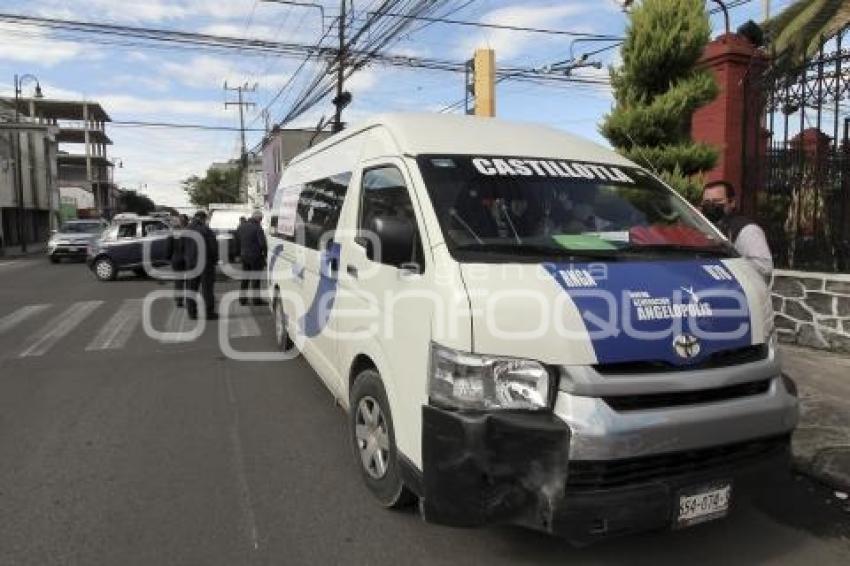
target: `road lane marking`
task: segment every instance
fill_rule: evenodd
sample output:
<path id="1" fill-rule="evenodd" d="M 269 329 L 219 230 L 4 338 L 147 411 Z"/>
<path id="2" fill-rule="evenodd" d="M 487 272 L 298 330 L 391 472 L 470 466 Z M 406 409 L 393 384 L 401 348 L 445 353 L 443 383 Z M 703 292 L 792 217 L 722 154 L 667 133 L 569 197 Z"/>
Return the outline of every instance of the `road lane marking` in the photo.
<path id="1" fill-rule="evenodd" d="M 170 334 L 161 340 L 163 343 L 180 343 L 193 341 L 195 337 L 192 331 L 198 323 L 188 318 L 186 308 L 173 307 L 165 325 L 165 332 Z"/>
<path id="2" fill-rule="evenodd" d="M 254 337 L 261 335 L 261 331 L 259 326 L 249 308 L 241 306 L 234 306 L 228 315 L 226 321 L 228 328 L 228 333 L 230 338 Z"/>
<path id="3" fill-rule="evenodd" d="M 25 320 L 34 316 L 49 308 L 50 304 L 41 304 L 37 305 L 31 305 L 25 306 L 7 315 L 0 319 L 0 335 L 16 326 Z"/>
<path id="4" fill-rule="evenodd" d="M 60 340 L 67 335 L 88 316 L 101 305 L 104 301 L 96 300 L 75 303 L 70 307 L 49 321 L 41 330 L 30 337 L 27 341 L 27 345 L 18 357 L 34 357 L 43 355 Z"/>
<path id="5" fill-rule="evenodd" d="M 96 351 L 122 348 L 127 342 L 135 329 L 141 321 L 143 299 L 126 299 L 120 308 L 101 329 L 95 338 L 86 346 L 86 351 Z"/>
<path id="6" fill-rule="evenodd" d="M 259 549 L 259 539 L 255 516 L 251 501 L 251 494 L 245 471 L 244 454 L 240 437 L 240 426 L 239 409 L 235 397 L 229 375 L 225 374 L 224 379 L 228 395 L 228 399 L 232 414 L 232 418 L 229 429 L 232 451 L 233 465 L 236 476 L 237 488 L 240 495 L 239 499 L 244 521 L 250 544 L 255 551 Z"/>

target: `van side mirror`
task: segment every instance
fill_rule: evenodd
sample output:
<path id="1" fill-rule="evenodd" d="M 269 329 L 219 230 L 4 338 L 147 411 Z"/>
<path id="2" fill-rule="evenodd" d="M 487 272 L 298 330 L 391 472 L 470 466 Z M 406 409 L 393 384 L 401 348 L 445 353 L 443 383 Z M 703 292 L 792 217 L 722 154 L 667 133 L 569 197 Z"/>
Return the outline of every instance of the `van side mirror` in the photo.
<path id="1" fill-rule="evenodd" d="M 366 239 L 366 252 L 369 259 L 397 267 L 411 263 L 415 244 L 415 227 L 409 219 L 393 216 L 378 215 L 372 218 L 368 225 L 369 230 L 374 234 L 374 238 L 358 237 L 359 243 Z M 374 249 L 374 243 L 379 243 L 379 250 Z"/>

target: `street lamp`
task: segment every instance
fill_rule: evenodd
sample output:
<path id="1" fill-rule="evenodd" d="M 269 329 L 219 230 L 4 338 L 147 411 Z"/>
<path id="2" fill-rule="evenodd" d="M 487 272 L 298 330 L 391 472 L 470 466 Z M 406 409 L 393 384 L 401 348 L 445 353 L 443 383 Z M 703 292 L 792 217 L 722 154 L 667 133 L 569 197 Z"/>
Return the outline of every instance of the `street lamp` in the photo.
<path id="1" fill-rule="evenodd" d="M 19 107 L 20 97 L 25 82 L 35 82 L 34 98 L 41 99 L 43 95 L 38 79 L 33 74 L 25 74 L 19 77 L 16 73 L 14 76 L 14 123 L 16 128 L 15 133 L 16 182 L 18 195 L 18 231 L 22 252 L 26 253 L 26 238 L 24 226 L 24 196 L 22 174 L 21 154 L 20 143 L 20 133 L 17 129 L 20 125 L 20 116 Z"/>

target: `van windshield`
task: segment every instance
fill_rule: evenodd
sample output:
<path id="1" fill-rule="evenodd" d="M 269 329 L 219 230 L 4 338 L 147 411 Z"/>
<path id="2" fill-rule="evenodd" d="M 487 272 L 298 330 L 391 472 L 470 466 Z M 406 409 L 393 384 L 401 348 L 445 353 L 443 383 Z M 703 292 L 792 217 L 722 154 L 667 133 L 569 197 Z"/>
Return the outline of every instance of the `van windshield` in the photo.
<path id="1" fill-rule="evenodd" d="M 562 160 L 454 155 L 424 155 L 418 157 L 418 163 L 450 251 L 459 260 L 501 261 L 525 258 L 529 261 L 547 257 L 597 257 L 609 259 L 644 258 L 649 255 L 735 257 L 734 249 L 723 239 L 673 191 L 641 169 Z"/>

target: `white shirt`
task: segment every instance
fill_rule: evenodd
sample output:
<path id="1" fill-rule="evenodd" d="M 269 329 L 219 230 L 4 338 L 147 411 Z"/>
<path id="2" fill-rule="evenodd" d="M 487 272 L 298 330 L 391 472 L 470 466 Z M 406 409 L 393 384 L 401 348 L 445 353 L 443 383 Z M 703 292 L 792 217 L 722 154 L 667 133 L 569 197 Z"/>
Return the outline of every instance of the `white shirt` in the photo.
<path id="1" fill-rule="evenodd" d="M 751 261 L 753 265 L 756 269 L 765 279 L 769 279 L 773 270 L 773 259 L 763 230 L 756 223 L 751 223 L 744 227 L 739 233 L 733 245 L 741 256 Z"/>

